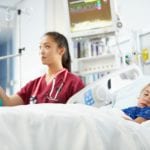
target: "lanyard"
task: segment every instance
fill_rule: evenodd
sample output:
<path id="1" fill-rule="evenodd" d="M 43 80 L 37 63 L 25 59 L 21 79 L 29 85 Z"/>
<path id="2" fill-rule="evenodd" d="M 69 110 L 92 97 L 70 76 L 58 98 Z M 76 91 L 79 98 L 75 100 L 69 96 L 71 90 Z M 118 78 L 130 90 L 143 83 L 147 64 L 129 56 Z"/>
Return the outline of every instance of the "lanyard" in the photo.
<path id="1" fill-rule="evenodd" d="M 52 87 L 50 91 L 48 96 L 49 98 L 48 97 L 49 101 L 51 99 L 55 101 L 57 101 L 57 97 L 63 86 L 66 80 L 68 72 L 66 69 L 64 69 L 62 70 L 56 74 L 52 81 Z M 52 99 L 52 94 L 54 90 L 56 79 L 56 78 L 58 75 L 59 74 L 63 72 L 65 71 L 65 75 L 62 82 L 56 92 L 54 97 Z M 30 98 L 30 103 L 35 104 L 37 101 L 36 97 L 39 90 L 39 88 L 44 77 L 43 75 L 38 82 L 38 83 L 35 90 Z"/>

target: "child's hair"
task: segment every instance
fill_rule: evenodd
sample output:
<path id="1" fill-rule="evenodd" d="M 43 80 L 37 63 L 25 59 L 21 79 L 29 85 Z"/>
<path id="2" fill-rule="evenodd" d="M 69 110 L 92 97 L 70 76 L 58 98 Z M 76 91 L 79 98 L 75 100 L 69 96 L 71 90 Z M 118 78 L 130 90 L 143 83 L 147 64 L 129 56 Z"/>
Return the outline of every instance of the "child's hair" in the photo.
<path id="1" fill-rule="evenodd" d="M 45 36 L 49 36 L 53 38 L 53 39 L 57 44 L 59 48 L 63 48 L 61 47 L 65 48 L 65 52 L 62 58 L 62 63 L 63 67 L 67 69 L 69 71 L 71 71 L 71 57 L 70 56 L 68 43 L 67 38 L 63 35 L 57 32 L 48 32 L 43 35 Z"/>
<path id="2" fill-rule="evenodd" d="M 150 83 L 146 84 L 142 90 L 141 89 L 140 96 L 141 96 L 144 91 L 149 87 L 150 87 Z"/>

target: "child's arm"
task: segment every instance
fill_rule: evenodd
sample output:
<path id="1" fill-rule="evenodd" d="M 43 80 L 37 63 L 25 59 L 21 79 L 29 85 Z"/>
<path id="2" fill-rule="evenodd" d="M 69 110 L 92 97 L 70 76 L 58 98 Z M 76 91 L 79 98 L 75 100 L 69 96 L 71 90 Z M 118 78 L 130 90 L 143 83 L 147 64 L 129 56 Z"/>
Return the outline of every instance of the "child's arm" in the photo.
<path id="1" fill-rule="evenodd" d="M 147 120 L 141 117 L 137 117 L 137 118 L 133 120 L 127 117 L 122 117 L 125 119 L 131 121 L 133 121 L 140 124 L 141 123 L 143 123 L 144 121 L 148 121 Z"/>
<path id="2" fill-rule="evenodd" d="M 137 117 L 134 121 L 138 123 L 144 123 L 142 122 L 146 121 L 148 120 L 141 117 Z"/>

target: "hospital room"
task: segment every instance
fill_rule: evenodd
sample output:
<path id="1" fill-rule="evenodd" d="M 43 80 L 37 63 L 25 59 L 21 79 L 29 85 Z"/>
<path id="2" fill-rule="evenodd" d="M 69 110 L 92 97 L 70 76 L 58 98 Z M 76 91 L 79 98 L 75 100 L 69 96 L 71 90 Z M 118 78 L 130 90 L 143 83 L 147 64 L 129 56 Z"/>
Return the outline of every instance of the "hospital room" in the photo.
<path id="1" fill-rule="evenodd" d="M 0 0 L 0 150 L 150 150 L 150 42 L 150 21 L 148 18 L 150 4 L 150 0 L 46 0 Z"/>

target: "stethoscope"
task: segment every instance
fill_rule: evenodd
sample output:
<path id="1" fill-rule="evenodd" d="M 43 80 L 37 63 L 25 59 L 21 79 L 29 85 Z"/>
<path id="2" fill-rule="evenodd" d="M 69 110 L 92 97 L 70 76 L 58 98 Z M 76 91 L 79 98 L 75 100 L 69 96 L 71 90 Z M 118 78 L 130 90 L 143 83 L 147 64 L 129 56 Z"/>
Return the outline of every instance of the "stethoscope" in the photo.
<path id="1" fill-rule="evenodd" d="M 58 101 L 58 95 L 62 89 L 63 86 L 66 80 L 68 72 L 68 70 L 64 69 L 62 70 L 56 74 L 54 78 L 52 80 L 52 87 L 49 93 L 50 94 L 46 96 L 46 98 L 49 102 L 50 100 L 53 101 Z M 37 103 L 37 99 L 36 96 L 38 92 L 40 85 L 42 81 L 45 76 L 45 75 L 41 77 L 39 81 L 35 90 L 30 98 L 29 97 L 30 104 L 36 104 Z M 54 93 L 56 79 L 57 75 L 63 72 L 65 71 L 65 74 L 63 80 L 60 85 L 58 89 L 57 89 L 55 94 L 52 98 L 53 91 Z"/>

